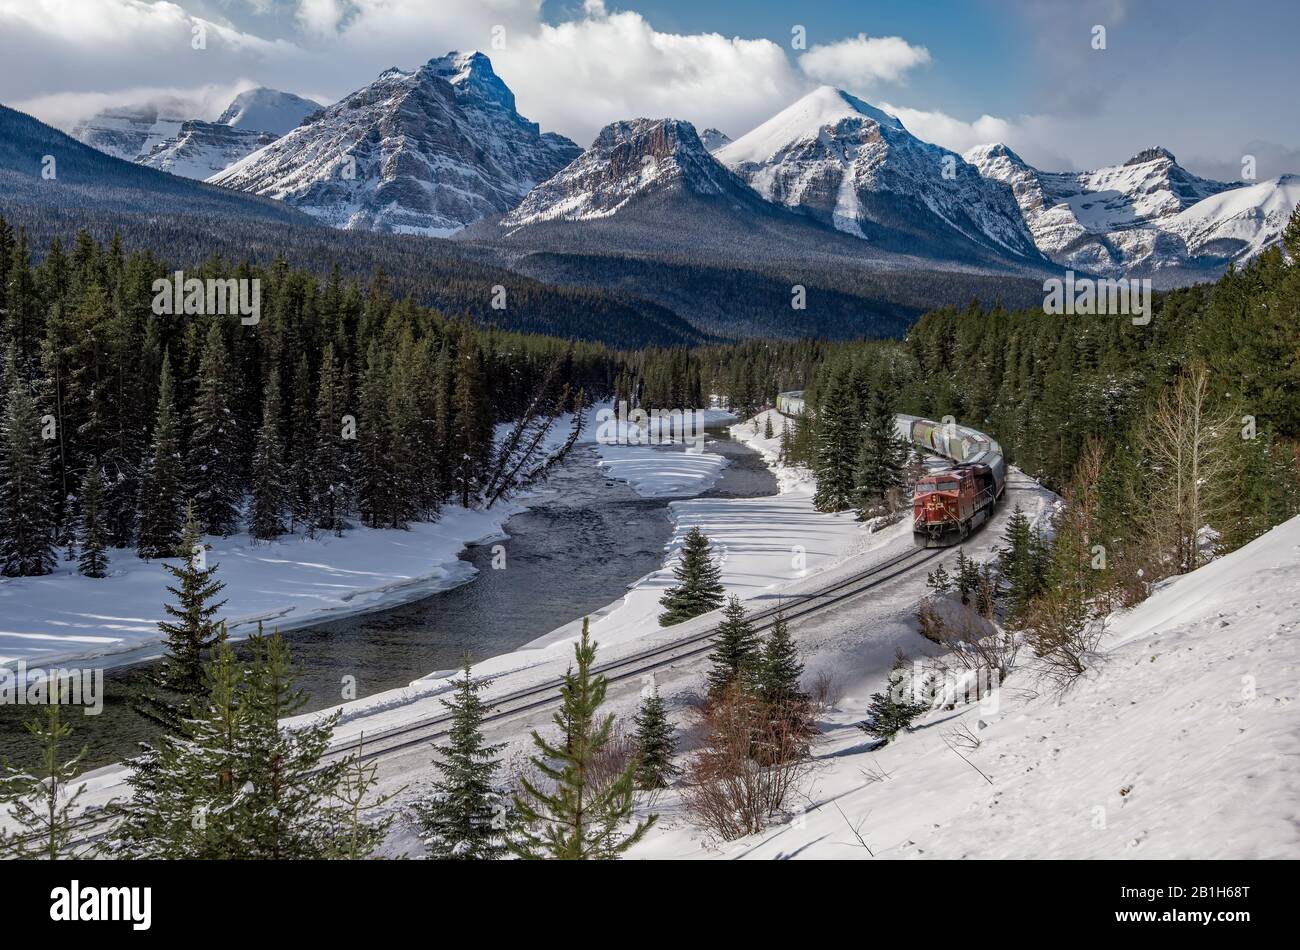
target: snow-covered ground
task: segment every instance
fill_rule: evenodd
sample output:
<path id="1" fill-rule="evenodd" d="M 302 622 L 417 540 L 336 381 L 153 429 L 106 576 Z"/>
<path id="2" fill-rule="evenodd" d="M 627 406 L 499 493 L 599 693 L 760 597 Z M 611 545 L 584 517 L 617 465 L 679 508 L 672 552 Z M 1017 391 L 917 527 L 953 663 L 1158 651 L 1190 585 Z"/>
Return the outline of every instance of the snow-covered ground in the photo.
<path id="1" fill-rule="evenodd" d="M 253 543 L 246 533 L 226 538 L 208 537 L 207 563 L 219 565 L 217 576 L 226 586 L 220 595 L 226 602 L 220 613 L 234 637 L 254 631 L 258 621 L 286 630 L 358 612 L 385 608 L 461 584 L 473 578 L 475 568 L 457 557 L 466 545 L 503 538 L 502 525 L 521 505 L 504 504 L 482 512 L 448 506 L 436 524 L 412 524 L 409 531 L 351 528 L 341 537 L 326 535 L 310 540 L 294 535 L 272 543 Z M 165 588 L 173 580 L 158 561 L 144 562 L 131 551 L 111 551 L 110 576 L 94 580 L 77 574 L 74 565 L 62 560 L 58 571 L 43 577 L 0 579 L 0 664 L 52 665 L 93 659 L 106 664 L 131 662 L 153 654 L 159 639 L 158 621 L 164 618 L 164 603 L 174 600 Z"/>
<path id="2" fill-rule="evenodd" d="M 818 766 L 791 818 L 758 835 L 731 843 L 711 841 L 685 821 L 671 792 L 656 803 L 662 822 L 631 855 L 646 858 L 870 858 L 936 857 L 1007 858 L 1298 858 L 1300 851 L 1300 521 L 1297 517 L 1233 554 L 1164 585 L 1143 604 L 1111 617 L 1102 667 L 1062 696 L 1027 667 L 1009 678 L 992 703 L 934 712 L 882 749 L 857 729 L 872 691 L 885 687 L 885 670 L 851 685 L 837 712 L 822 721 L 823 738 L 815 750 Z M 979 745 L 954 734 L 967 729 Z"/>
<path id="3" fill-rule="evenodd" d="M 409 531 L 350 528 L 342 537 L 293 535 L 272 543 L 254 543 L 245 533 L 226 538 L 206 537 L 208 563 L 218 565 L 225 604 L 219 615 L 236 638 L 254 631 L 258 622 L 286 631 L 356 613 L 384 609 L 466 583 L 477 573 L 473 566 L 459 557 L 465 546 L 507 539 L 503 526 L 511 516 L 544 499 L 525 496 L 483 512 L 448 506 L 436 524 L 411 524 Z M 58 571 L 43 577 L 0 579 L 0 664 L 109 666 L 139 661 L 157 654 L 163 604 L 173 599 L 166 589 L 172 579 L 159 561 L 144 562 L 131 551 L 111 551 L 110 576 L 98 580 L 78 575 L 75 564 L 61 560 Z M 718 479 L 726 460 L 715 453 L 669 452 L 641 445 L 596 444 L 602 470 L 610 477 L 626 479 L 641 495 L 683 497 L 707 491 Z M 568 435 L 570 419 L 566 416 L 548 434 L 545 451 L 557 449 Z M 582 442 L 594 445 L 598 434 L 595 418 L 604 405 L 593 408 Z M 706 410 L 702 418 L 707 426 L 735 418 L 724 411 Z M 635 426 L 619 430 L 624 442 L 635 442 L 643 434 Z"/>

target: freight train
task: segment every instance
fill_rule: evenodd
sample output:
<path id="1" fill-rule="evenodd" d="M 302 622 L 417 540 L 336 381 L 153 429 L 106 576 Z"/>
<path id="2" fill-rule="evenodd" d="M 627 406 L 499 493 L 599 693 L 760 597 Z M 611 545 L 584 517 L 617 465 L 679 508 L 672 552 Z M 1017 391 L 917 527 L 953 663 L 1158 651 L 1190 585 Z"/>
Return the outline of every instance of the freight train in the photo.
<path id="1" fill-rule="evenodd" d="M 896 422 L 897 435 L 912 445 L 955 463 L 945 471 L 925 475 L 917 481 L 913 497 L 913 530 L 915 542 L 924 547 L 937 547 L 959 543 L 991 518 L 1005 491 L 1005 464 L 999 444 L 981 432 L 951 423 L 942 423 L 907 415 L 897 415 Z"/>
<path id="2" fill-rule="evenodd" d="M 900 439 L 924 452 L 942 457 L 953 463 L 946 470 L 928 474 L 918 479 L 913 496 L 913 529 L 915 542 L 925 548 L 958 544 L 991 518 L 1005 491 L 1006 465 L 999 444 L 985 433 L 950 422 L 939 422 L 899 413 L 895 418 L 896 433 Z M 802 415 L 808 411 L 801 390 L 777 394 L 777 409 L 787 415 Z"/>

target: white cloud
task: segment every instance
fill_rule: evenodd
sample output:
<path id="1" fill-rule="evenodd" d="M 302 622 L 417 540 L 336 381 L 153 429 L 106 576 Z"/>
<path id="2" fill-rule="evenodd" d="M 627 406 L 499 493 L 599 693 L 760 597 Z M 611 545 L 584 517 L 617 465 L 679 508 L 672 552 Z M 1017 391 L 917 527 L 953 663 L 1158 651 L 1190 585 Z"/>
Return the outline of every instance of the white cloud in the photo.
<path id="1" fill-rule="evenodd" d="M 734 136 L 750 129 L 800 93 L 804 81 L 791 66 L 783 48 L 768 40 L 749 40 L 712 33 L 685 35 L 657 32 L 639 13 L 620 12 L 551 25 L 544 24 L 534 33 L 511 37 L 502 51 L 489 51 L 499 73 L 515 92 L 521 111 L 547 126 L 557 128 L 586 145 L 602 125 L 621 118 L 673 116 L 694 122 L 699 127 L 718 126 Z"/>
<path id="2" fill-rule="evenodd" d="M 931 62 L 930 54 L 924 46 L 916 46 L 897 36 L 873 37 L 860 34 L 856 37 L 813 47 L 799 59 L 799 67 L 807 75 L 818 82 L 836 85 L 851 90 L 866 90 L 880 81 L 899 82 L 909 70 Z"/>

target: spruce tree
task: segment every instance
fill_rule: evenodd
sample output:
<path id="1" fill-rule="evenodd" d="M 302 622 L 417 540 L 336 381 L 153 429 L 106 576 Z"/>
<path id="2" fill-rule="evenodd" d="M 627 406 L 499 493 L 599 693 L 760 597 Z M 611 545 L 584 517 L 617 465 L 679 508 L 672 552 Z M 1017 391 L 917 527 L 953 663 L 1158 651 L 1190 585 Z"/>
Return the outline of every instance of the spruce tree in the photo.
<path id="1" fill-rule="evenodd" d="M 79 573 L 92 578 L 102 578 L 106 576 L 108 564 L 106 549 L 108 539 L 104 508 L 103 473 L 101 466 L 95 461 L 84 478 L 78 500 L 80 507 L 80 529 L 78 539 L 80 549 L 79 564 Z"/>
<path id="2" fill-rule="evenodd" d="M 277 379 L 278 373 L 272 370 L 267 384 L 262 413 L 262 424 L 257 435 L 252 472 L 252 500 L 249 522 L 250 535 L 257 540 L 273 540 L 284 534 L 286 513 L 291 511 L 291 499 L 282 457 L 280 437 L 280 393 Z"/>
<path id="3" fill-rule="evenodd" d="M 655 814 L 623 831 L 632 818 L 636 762 L 632 760 L 621 774 L 599 786 L 591 776 L 592 765 L 611 739 L 614 714 L 600 715 L 608 684 L 604 676 L 592 672 L 597 645 L 590 639 L 586 617 L 580 642 L 575 645 L 576 670 L 570 668 L 561 685 L 562 708 L 552 717 L 562 737 L 556 742 L 547 741 L 536 730 L 531 735 L 539 753 L 531 759 L 535 768 L 554 788 L 545 792 L 527 777 L 514 800 L 521 826 L 518 838 L 510 842 L 510 849 L 522 858 L 575 860 L 614 859 L 642 838 L 658 818 Z"/>
<path id="4" fill-rule="evenodd" d="M 834 373 L 819 407 L 816 419 L 816 442 L 814 468 L 817 486 L 814 496 L 814 505 L 818 511 L 829 512 L 843 511 L 854 506 L 857 495 L 855 487 L 858 451 L 860 446 L 861 425 L 855 411 L 854 402 L 841 373 Z"/>
<path id="5" fill-rule="evenodd" d="M 217 565 L 208 566 L 192 511 L 187 511 L 181 543 L 175 552 L 180 564 L 164 563 L 163 568 L 177 583 L 166 587 L 177 601 L 163 605 L 169 619 L 158 622 L 165 646 L 164 658 L 150 671 L 149 681 L 152 691 L 135 702 L 138 712 L 173 733 L 180 731 L 180 723 L 192 702 L 202 698 L 212 685 L 205 667 L 214 647 L 225 640 L 225 627 L 214 619 L 224 602 L 212 602 L 224 587 L 224 583 L 215 579 Z"/>
<path id="6" fill-rule="evenodd" d="M 239 832 L 243 840 L 241 851 L 245 857 L 276 860 L 320 858 L 333 852 L 341 816 L 329 806 L 331 798 L 342 777 L 344 763 L 321 765 L 340 713 L 336 713 L 300 727 L 288 728 L 280 721 L 300 711 L 307 701 L 307 694 L 296 686 L 297 675 L 287 646 L 278 631 L 266 638 L 260 631 L 249 640 L 250 659 L 239 693 L 242 729 L 235 746 L 240 758 Z"/>
<path id="7" fill-rule="evenodd" d="M 892 668 L 890 686 L 883 692 L 874 693 L 871 697 L 866 719 L 857 727 L 870 736 L 889 742 L 901 731 L 909 727 L 913 721 L 929 709 L 928 705 L 911 695 L 905 685 L 905 661 L 900 653 Z"/>
<path id="8" fill-rule="evenodd" d="M 758 637 L 737 595 L 732 595 L 723 610 L 723 618 L 715 631 L 710 659 L 711 667 L 707 674 L 708 692 L 711 698 L 718 697 L 734 684 L 746 689 L 754 685 L 761 669 L 762 653 Z"/>
<path id="9" fill-rule="evenodd" d="M 482 732 L 483 720 L 491 710 L 478 695 L 483 685 L 472 679 L 470 665 L 467 660 L 452 699 L 442 701 L 451 714 L 452 724 L 446 749 L 437 749 L 434 765 L 440 777 L 432 783 L 430 792 L 412 803 L 412 812 L 420 836 L 430 857 L 437 859 L 487 860 L 502 857 L 506 852 L 507 799 L 493 784 L 500 762 L 498 754 L 503 746 L 486 744 Z"/>
<path id="10" fill-rule="evenodd" d="M 759 696 L 771 705 L 802 705 L 809 699 L 800 686 L 804 670 L 798 649 L 789 631 L 788 624 L 782 612 L 778 610 L 773 620 L 773 627 L 763 643 L 761 659 L 758 666 L 757 683 Z"/>
<path id="11" fill-rule="evenodd" d="M 637 765 L 635 777 L 637 788 L 649 791 L 665 788 L 680 771 L 672 763 L 676 748 L 675 730 L 667 717 L 665 704 L 656 686 L 643 697 L 638 711 L 634 718 Z"/>
<path id="12" fill-rule="evenodd" d="M 11 347 L 6 360 L 6 372 L 9 388 L 0 425 L 0 574 L 11 577 L 44 575 L 54 570 L 53 519 L 41 432 L 42 424 L 34 397 Z"/>
<path id="13" fill-rule="evenodd" d="M 765 417 L 764 433 L 763 436 L 765 440 L 769 440 L 775 437 L 770 412 Z"/>
<path id="14" fill-rule="evenodd" d="M 894 414 L 883 391 L 878 389 L 873 391 L 869 401 L 869 409 L 856 464 L 855 483 L 859 516 L 864 519 L 880 514 L 903 488 L 907 455 L 905 446 L 897 434 Z"/>
<path id="15" fill-rule="evenodd" d="M 62 721 L 61 706 L 51 701 L 26 727 L 40 750 L 39 765 L 32 771 L 14 769 L 0 760 L 0 806 L 8 806 L 9 816 L 16 828 L 11 834 L 0 828 L 0 855 L 12 858 L 38 858 L 50 860 L 91 856 L 98 848 L 73 845 L 73 841 L 79 801 L 85 789 L 84 784 L 73 787 L 71 783 L 84 769 L 82 762 L 88 750 L 84 747 L 69 759 L 63 759 L 62 744 L 72 734 L 72 726 Z"/>
<path id="16" fill-rule="evenodd" d="M 132 771 L 126 782 L 132 789 L 131 799 L 121 808 L 117 847 L 123 856 L 165 859 L 229 859 L 243 856 L 240 843 L 242 739 L 247 711 L 238 698 L 244 672 L 229 643 L 220 643 L 203 669 L 202 691 L 183 716 L 177 716 L 173 733 L 164 734 L 157 744 L 131 763 Z"/>
<path id="17" fill-rule="evenodd" d="M 138 553 L 143 559 L 173 557 L 181 541 L 181 534 L 185 511 L 182 494 L 182 462 L 169 356 L 164 355 L 160 375 L 159 394 L 151 447 L 140 489 Z"/>
<path id="18" fill-rule="evenodd" d="M 191 431 L 185 466 L 195 517 L 205 533 L 226 537 L 233 533 L 242 492 L 240 488 L 239 439 L 229 388 L 231 375 L 225 342 L 220 322 L 213 321 L 204 344 L 196 381 L 195 401 L 191 411 Z"/>
<path id="19" fill-rule="evenodd" d="M 926 585 L 937 595 L 943 595 L 948 593 L 952 588 L 952 579 L 941 562 L 933 571 L 927 573 L 927 578 Z"/>
<path id="20" fill-rule="evenodd" d="M 709 612 L 723 605 L 724 589 L 720 581 L 721 571 L 711 558 L 709 540 L 698 527 L 693 527 L 685 538 L 681 557 L 673 573 L 678 584 L 669 588 L 661 598 L 660 603 L 665 609 L 658 619 L 661 626 L 670 626 Z"/>
<path id="21" fill-rule="evenodd" d="M 332 345 L 327 345 L 322 359 L 316 409 L 315 444 L 312 477 L 311 516 L 316 527 L 340 536 L 345 526 L 351 490 L 351 475 L 348 465 L 349 455 L 343 443 L 344 389 L 341 370 L 336 364 Z"/>

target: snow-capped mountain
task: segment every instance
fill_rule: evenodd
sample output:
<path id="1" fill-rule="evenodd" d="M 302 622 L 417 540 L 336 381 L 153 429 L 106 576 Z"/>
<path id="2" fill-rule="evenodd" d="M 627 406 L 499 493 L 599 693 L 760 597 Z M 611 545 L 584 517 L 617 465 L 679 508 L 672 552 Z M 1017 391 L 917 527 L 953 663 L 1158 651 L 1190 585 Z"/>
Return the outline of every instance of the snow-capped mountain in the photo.
<path id="1" fill-rule="evenodd" d="M 288 93 L 263 87 L 258 87 L 239 94 L 215 122 L 221 125 L 242 130 L 249 130 L 282 136 L 303 122 L 307 117 L 322 109 L 320 103 Z"/>
<path id="2" fill-rule="evenodd" d="M 188 118 L 179 102 L 162 106 L 156 105 L 122 106 L 104 110 L 76 124 L 70 131 L 70 135 L 82 143 L 114 157 L 129 161 L 135 161 L 147 155 L 157 145 L 174 137 Z"/>
<path id="3" fill-rule="evenodd" d="M 1045 172 L 1033 167 L 1003 144 L 974 147 L 964 157 L 986 177 L 1010 185 L 1039 249 L 1056 263 L 1109 276 L 1171 274 L 1181 270 L 1212 270 L 1253 256 L 1277 241 L 1300 195 L 1296 175 L 1248 186 L 1205 179 L 1187 172 L 1165 148 L 1148 148 L 1122 164 L 1084 172 Z"/>
<path id="4" fill-rule="evenodd" d="M 746 184 L 712 157 L 691 124 L 677 119 L 642 119 L 615 122 L 603 128 L 590 148 L 556 175 L 531 191 L 518 207 L 503 218 L 500 225 L 509 229 L 552 220 L 579 221 L 611 217 L 635 198 L 667 190 L 683 191 L 692 195 L 757 205 L 756 197 Z"/>
<path id="5" fill-rule="evenodd" d="M 536 184 L 549 178 L 581 153 L 573 141 L 547 132 L 518 114 L 513 94 L 493 71 L 488 57 L 476 52 L 452 52 L 413 71 L 391 68 L 370 84 L 324 110 L 312 120 L 210 179 L 214 183 L 280 199 L 336 227 L 447 236 L 482 218 L 512 210 Z"/>
<path id="6" fill-rule="evenodd" d="M 207 179 L 279 137 L 321 108 L 320 104 L 292 94 L 265 88 L 256 88 L 239 94 L 215 122 L 180 115 L 179 105 L 126 107 L 104 111 L 74 127 L 73 137 L 108 154 L 187 178 Z"/>
<path id="7" fill-rule="evenodd" d="M 711 153 L 716 151 L 732 142 L 732 138 L 716 128 L 708 128 L 699 133 L 699 137 L 705 148 Z"/>
<path id="8" fill-rule="evenodd" d="M 760 195 L 856 237 L 883 243 L 900 250 L 945 245 L 953 249 L 972 244 L 996 255 L 1030 261 L 1042 260 L 1009 187 L 984 177 L 957 154 L 912 136 L 898 119 L 841 90 L 823 85 L 742 137 L 716 151 L 717 158 L 743 176 Z"/>

